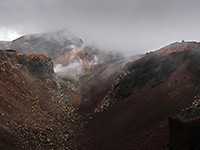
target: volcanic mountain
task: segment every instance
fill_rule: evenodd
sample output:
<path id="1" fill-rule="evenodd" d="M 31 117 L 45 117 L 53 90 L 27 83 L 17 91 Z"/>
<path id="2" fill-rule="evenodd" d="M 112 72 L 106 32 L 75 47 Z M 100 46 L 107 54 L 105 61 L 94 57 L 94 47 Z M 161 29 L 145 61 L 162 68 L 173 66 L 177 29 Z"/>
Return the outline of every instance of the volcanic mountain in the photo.
<path id="1" fill-rule="evenodd" d="M 76 139 L 75 143 L 86 149 L 156 149 L 163 149 L 167 148 L 169 136 L 168 118 L 177 115 L 180 111 L 191 103 L 191 101 L 195 95 L 199 94 L 200 90 L 199 76 L 200 64 L 200 44 L 195 42 L 184 42 L 180 43 L 176 42 L 157 51 L 148 53 L 143 58 L 130 62 L 126 64 L 123 70 L 117 77 L 113 83 L 111 88 L 99 106 L 95 110 L 96 114 L 91 117 L 92 121 L 89 122 L 88 127 L 82 134 L 81 138 Z"/>
<path id="2" fill-rule="evenodd" d="M 77 82 L 73 83 L 63 76 L 55 73 L 53 62 L 55 63 L 56 57 L 52 59 L 41 54 L 25 54 L 17 52 L 14 50 L 0 51 L 0 82 L 0 95 L 1 101 L 0 110 L 1 142 L 0 144 L 3 149 L 83 149 L 143 149 L 163 149 L 173 147 L 180 144 L 173 140 L 177 135 L 177 131 L 171 125 L 169 132 L 168 119 L 178 115 L 181 111 L 189 105 L 194 97 L 200 93 L 199 73 L 200 67 L 200 43 L 194 42 L 178 42 L 167 46 L 159 50 L 135 57 L 127 58 L 120 58 L 96 64 L 82 71 Z"/>
<path id="3" fill-rule="evenodd" d="M 69 32 L 62 30 L 62 31 L 47 33 L 36 34 L 26 35 L 19 38 L 10 42 L 0 42 L 0 49 L 5 49 L 10 50 L 14 49 L 22 53 L 34 53 L 43 54 L 51 58 L 54 64 L 54 70 L 56 74 L 63 79 L 71 82 L 75 84 L 81 89 L 82 93 L 81 101 L 77 101 L 73 106 L 79 107 L 80 104 L 85 110 L 90 110 L 97 106 L 100 101 L 104 98 L 111 86 L 116 77 L 122 70 L 125 64 L 130 61 L 141 58 L 144 55 L 140 55 L 131 57 L 125 57 L 118 55 L 120 54 L 100 50 L 96 48 L 85 43 L 83 39 Z M 93 98 L 98 94 L 98 98 Z"/>
<path id="4" fill-rule="evenodd" d="M 5 49 L 10 50 L 14 49 L 19 52 L 26 53 L 34 53 L 43 54 L 51 58 L 54 64 L 54 70 L 57 75 L 68 81 L 78 84 L 80 76 L 85 75 L 83 76 L 88 77 L 92 74 L 90 72 L 96 72 L 97 75 L 100 70 L 101 71 L 105 69 L 116 61 L 123 58 L 121 55 L 107 51 L 103 51 L 95 47 L 88 44 L 81 38 L 71 33 L 61 29 L 61 31 L 46 33 L 26 35 L 19 38 L 10 42 L 0 42 L 0 49 Z M 130 58 L 128 58 L 121 63 L 122 69 L 126 62 L 127 63 Z M 96 71 L 96 68 L 100 68 L 98 69 Z M 117 69 L 117 71 L 121 69 Z M 84 85 L 84 83 L 81 84 Z"/>
<path id="5" fill-rule="evenodd" d="M 8 50 L 1 50 L 0 56 L 1 66 L 1 82 L 0 86 L 1 92 L 0 96 L 1 104 L 0 110 L 1 116 L 1 144 L 1 148 L 6 149 L 31 149 L 50 148 L 55 149 L 70 146 L 71 139 L 82 130 L 86 123 L 85 116 L 88 111 L 86 110 L 92 111 L 101 101 L 111 86 L 117 74 L 119 74 L 123 67 L 129 60 L 138 59 L 138 57 L 119 59 L 119 57 L 95 50 L 92 48 L 86 48 L 80 40 L 66 39 L 72 42 L 70 50 L 66 48 L 67 43 L 66 42 L 62 45 L 63 40 L 56 38 L 61 35 L 40 34 L 24 36 L 11 42 L 2 42 L 1 47 Z M 79 62 L 78 66 L 86 64 L 80 75 L 81 77 L 80 81 L 75 86 L 68 81 L 75 81 L 70 79 L 69 78 L 69 71 L 72 71 L 69 66 Z M 93 93 L 95 94 L 99 92 L 101 96 L 96 100 L 88 94 L 84 93 Z M 58 68 L 54 63 L 58 62 L 60 58 L 68 55 L 71 57 L 65 57 L 58 63 L 63 63 L 61 68 Z M 65 53 L 56 56 L 52 55 L 53 51 L 56 55 L 64 49 L 57 48 L 64 46 Z M 29 54 L 29 52 L 44 53 L 53 58 L 52 59 L 42 54 Z M 61 73 L 56 69 L 60 69 L 65 70 Z M 42 51 L 45 46 L 50 46 L 45 49 L 47 50 Z M 80 107 L 81 113 L 76 108 Z M 34 51 L 33 47 L 39 48 Z M 98 60 L 93 61 L 94 57 L 96 60 L 98 56 Z M 97 90 L 94 92 L 94 85 Z M 73 72 L 75 77 L 77 72 Z M 19 52 L 27 52 L 25 54 Z M 12 49 L 18 49 L 16 51 Z M 84 117 L 82 114 L 84 111 Z"/>
<path id="6" fill-rule="evenodd" d="M 0 42 L 0 49 L 15 49 L 19 52 L 26 53 L 36 53 L 43 54 L 46 56 L 50 57 L 53 61 L 55 65 L 58 64 L 65 66 L 70 65 L 68 64 L 76 62 L 81 63 L 81 64 L 83 68 L 90 68 L 90 66 L 98 64 L 103 62 L 107 62 L 112 61 L 119 58 L 119 55 L 114 54 L 114 56 L 111 52 L 107 52 L 99 50 L 99 49 L 89 45 L 89 44 L 85 43 L 83 39 L 69 32 L 64 30 L 60 30 L 55 32 L 25 35 L 17 39 L 10 42 Z"/>

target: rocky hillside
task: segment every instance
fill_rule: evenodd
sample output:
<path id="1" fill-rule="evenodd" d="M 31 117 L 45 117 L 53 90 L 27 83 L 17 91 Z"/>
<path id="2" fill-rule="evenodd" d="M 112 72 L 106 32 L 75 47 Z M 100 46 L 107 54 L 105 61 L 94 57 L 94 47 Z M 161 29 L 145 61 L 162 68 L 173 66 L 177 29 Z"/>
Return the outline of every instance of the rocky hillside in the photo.
<path id="1" fill-rule="evenodd" d="M 90 121 L 90 115 L 92 115 L 95 108 L 101 101 L 111 87 L 112 83 L 117 75 L 122 71 L 123 67 L 129 60 L 137 59 L 140 57 L 128 58 L 108 63 L 100 64 L 82 73 L 80 83 L 75 87 L 72 83 L 68 82 L 65 78 L 61 78 L 56 75 L 53 68 L 53 63 L 52 59 L 41 54 L 26 54 L 20 53 L 14 50 L 0 50 L 0 57 L 1 70 L 0 79 L 0 104 L 1 102 L 0 111 L 0 127 L 1 137 L 0 149 L 34 149 L 35 146 L 38 149 L 51 149 L 74 148 L 77 146 L 73 144 L 73 138 L 80 134 L 87 126 L 88 118 Z M 95 95 L 99 95 L 96 93 L 100 93 L 98 99 L 95 99 Z"/>
<path id="2" fill-rule="evenodd" d="M 136 55 L 138 56 L 134 56 L 121 59 L 111 62 L 107 63 L 103 63 L 92 68 L 82 73 L 79 80 L 79 85 L 82 95 L 82 99 L 79 110 L 89 112 L 94 111 L 95 108 L 100 104 L 102 100 L 106 95 L 111 88 L 113 83 L 117 77 L 123 70 L 124 66 L 130 61 L 134 61 L 144 56 L 142 55 Z"/>
<path id="3" fill-rule="evenodd" d="M 0 49 L 15 49 L 23 53 L 34 53 L 43 54 L 46 56 L 50 57 L 53 61 L 55 66 L 55 71 L 61 76 L 65 76 L 66 78 L 66 74 L 71 74 L 68 76 L 74 76 L 74 74 L 80 74 L 81 71 L 89 69 L 93 66 L 99 64 L 110 62 L 119 58 L 120 58 L 120 56 L 116 54 L 112 54 L 111 52 L 102 51 L 97 48 L 90 46 L 84 42 L 84 40 L 77 36 L 71 33 L 64 30 L 63 30 L 55 32 L 36 34 L 26 35 L 19 38 L 10 42 L 0 42 Z M 76 77 L 68 77 L 67 78 L 73 79 Z M 79 70 L 75 69 L 75 67 L 79 67 Z"/>
<path id="4" fill-rule="evenodd" d="M 82 127 L 82 125 L 79 121 L 80 116 L 74 107 L 70 103 L 70 101 L 75 101 L 79 99 L 80 95 L 78 90 L 69 82 L 65 82 L 56 76 L 53 70 L 53 64 L 51 59 L 41 54 L 23 54 L 13 50 L 5 51 L 0 50 L 0 134 L 1 132 L 0 141 L 0 149 L 56 149 L 65 147 L 75 135 Z"/>
<path id="5" fill-rule="evenodd" d="M 13 50 L 0 51 L 0 120 L 0 145 L 2 149 L 81 149 L 86 150 L 95 149 L 99 150 L 106 149 L 138 149 L 145 150 L 174 148 L 172 149 L 199 148 L 198 125 L 199 127 L 199 98 L 197 97 L 191 106 L 183 111 L 182 110 L 191 104 L 193 98 L 200 93 L 200 82 L 199 78 L 200 70 L 200 43 L 194 42 L 184 42 L 180 43 L 174 43 L 159 50 L 136 57 L 120 59 L 116 59 L 112 61 L 98 64 L 93 67 L 83 70 L 75 85 L 69 82 L 65 77 L 56 75 L 53 68 L 54 67 L 52 59 L 41 54 L 25 54 L 17 52 Z M 180 138 L 179 133 L 182 135 Z"/>
<path id="6" fill-rule="evenodd" d="M 200 92 L 199 74 L 200 66 L 200 44 L 195 42 L 184 42 L 182 43 L 175 43 L 154 52 L 148 53 L 143 58 L 126 64 L 123 70 L 113 83 L 111 89 L 101 103 L 94 111 L 98 113 L 92 117 L 92 121 L 88 123 L 89 128 L 82 133 L 82 138 L 76 139 L 75 143 L 79 143 L 80 147 L 85 146 L 85 149 L 155 149 L 163 149 L 167 147 L 169 137 L 168 122 L 168 118 L 176 115 L 184 108 L 191 103 L 191 99 Z"/>

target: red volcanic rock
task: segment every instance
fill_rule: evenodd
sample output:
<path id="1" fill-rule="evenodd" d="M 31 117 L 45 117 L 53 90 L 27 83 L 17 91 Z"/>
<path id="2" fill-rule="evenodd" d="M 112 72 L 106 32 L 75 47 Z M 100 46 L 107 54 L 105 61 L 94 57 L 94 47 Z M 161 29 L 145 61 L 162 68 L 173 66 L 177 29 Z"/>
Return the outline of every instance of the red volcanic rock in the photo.
<path id="1" fill-rule="evenodd" d="M 31 145 L 30 147 L 25 141 L 14 134 L 9 132 L 2 128 L 0 128 L 0 149 L 5 150 L 10 150 L 8 149 L 17 150 L 24 150 L 31 149 Z"/>
<path id="2" fill-rule="evenodd" d="M 82 128 L 82 124 L 78 122 L 80 116 L 74 107 L 69 103 L 71 99 L 78 99 L 80 96 L 78 92 L 74 86 L 68 82 L 64 82 L 56 76 L 53 70 L 53 64 L 50 58 L 40 54 L 23 54 L 13 50 L 5 51 L 0 50 L 0 133 L 0 149 L 52 149 L 65 148 L 67 144 L 77 131 L 77 130 Z"/>

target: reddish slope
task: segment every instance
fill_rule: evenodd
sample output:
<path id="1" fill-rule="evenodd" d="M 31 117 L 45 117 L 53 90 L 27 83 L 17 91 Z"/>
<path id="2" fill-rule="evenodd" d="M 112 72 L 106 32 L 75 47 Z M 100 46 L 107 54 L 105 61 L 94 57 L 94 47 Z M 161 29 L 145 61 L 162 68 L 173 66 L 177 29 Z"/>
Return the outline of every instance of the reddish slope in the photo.
<path id="1" fill-rule="evenodd" d="M 73 137 L 77 129 L 80 129 L 81 124 L 76 122 L 80 116 L 79 116 L 76 111 L 69 103 L 70 99 L 76 96 L 79 97 L 78 93 L 70 83 L 65 83 L 56 76 L 53 70 L 53 64 L 50 58 L 40 54 L 27 54 L 27 55 L 13 51 L 0 51 L 0 133 L 0 140 L 1 138 L 0 149 L 23 149 L 27 149 L 27 142 L 29 146 L 29 149 L 49 149 L 64 148 L 69 140 Z"/>
<path id="2" fill-rule="evenodd" d="M 105 63 L 100 65 L 98 65 L 91 69 L 87 72 L 88 74 L 81 76 L 80 81 L 80 85 L 82 93 L 82 101 L 80 106 L 80 110 L 85 112 L 89 112 L 94 110 L 100 103 L 107 93 L 111 88 L 112 85 L 117 76 L 123 71 L 123 68 L 127 62 L 136 60 L 144 56 L 142 55 L 138 55 L 136 56 L 130 57 L 117 60 L 118 61 L 113 61 L 109 63 Z"/>
<path id="3" fill-rule="evenodd" d="M 191 99 L 200 92 L 199 80 L 200 60 L 200 47 L 199 43 L 183 43 L 185 44 L 176 43 L 170 49 L 170 46 L 167 47 L 167 51 L 159 51 L 148 54 L 143 58 L 135 62 L 129 63 L 125 66 L 124 70 L 115 82 L 107 96 L 102 102 L 102 103 L 96 111 L 100 111 L 107 110 L 93 118 L 93 120 L 88 124 L 89 128 L 84 131 L 80 139 L 76 139 L 75 144 L 79 143 L 81 149 L 87 149 L 146 149 L 150 150 L 161 149 L 167 146 L 169 133 L 168 126 L 168 117 L 172 117 L 178 113 L 191 102 Z"/>

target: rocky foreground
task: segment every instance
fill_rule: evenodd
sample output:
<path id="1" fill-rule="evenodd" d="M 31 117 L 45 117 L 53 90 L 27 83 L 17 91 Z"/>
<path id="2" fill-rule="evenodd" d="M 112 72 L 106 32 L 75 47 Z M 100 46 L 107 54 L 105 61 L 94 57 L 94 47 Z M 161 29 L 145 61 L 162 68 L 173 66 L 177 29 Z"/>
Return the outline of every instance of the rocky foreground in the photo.
<path id="1" fill-rule="evenodd" d="M 186 107 L 191 104 L 193 98 L 200 93 L 200 82 L 199 78 L 200 62 L 200 43 L 194 42 L 183 42 L 169 45 L 157 51 L 148 53 L 142 57 L 138 57 L 129 59 L 119 59 L 95 65 L 95 66 L 86 70 L 80 75 L 79 82 L 72 84 L 66 78 L 62 78 L 55 74 L 53 67 L 53 63 L 51 59 L 41 54 L 25 54 L 17 52 L 13 50 L 0 51 L 0 134 L 0 147 L 3 149 L 78 149 L 82 150 L 103 149 L 118 149 L 122 150 L 127 149 L 153 150 L 160 149 L 186 149 L 199 147 L 198 129 L 199 127 L 199 97 L 195 100 L 192 106 L 182 111 Z M 178 119 L 173 117 L 178 115 Z"/>
<path id="2" fill-rule="evenodd" d="M 79 122 L 80 116 L 74 107 L 69 102 L 70 99 L 79 99 L 80 95 L 78 90 L 71 83 L 63 81 L 56 76 L 53 70 L 53 64 L 50 58 L 40 54 L 24 54 L 16 52 L 12 50 L 7 51 L 0 51 L 0 128 L 1 136 L 0 145 L 1 149 L 57 149 L 66 147 L 70 141 L 84 125 Z"/>

